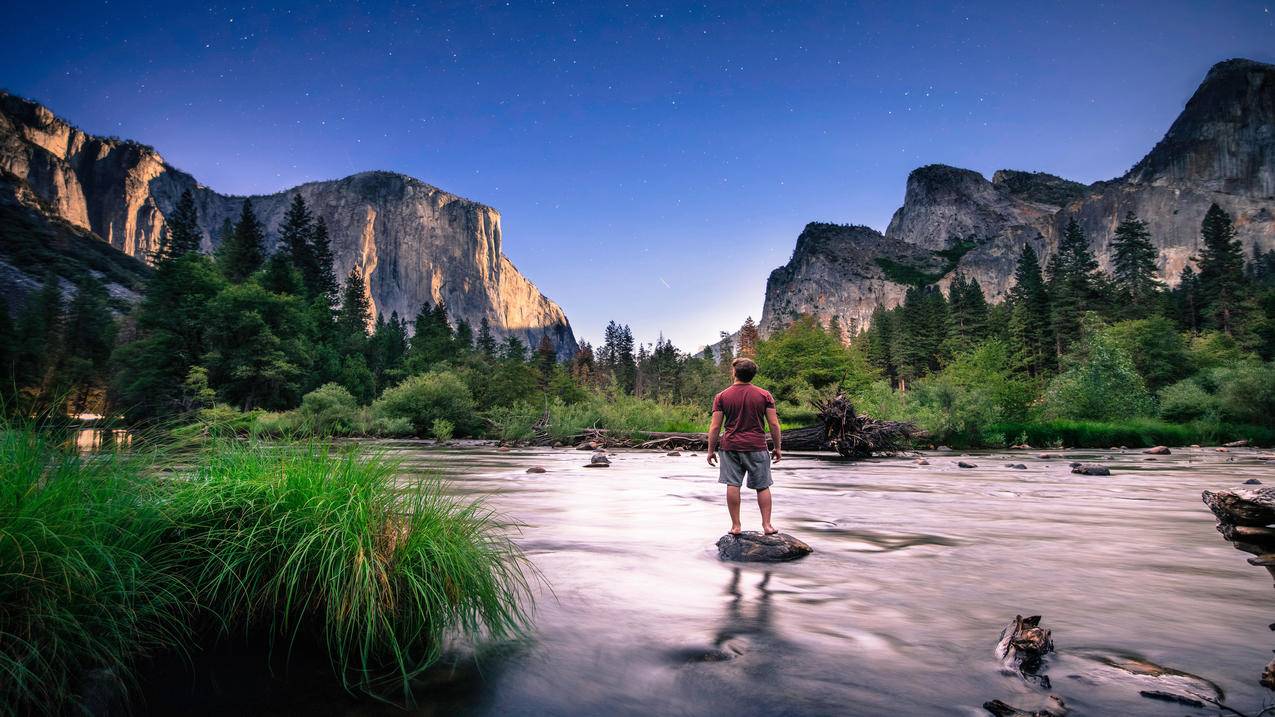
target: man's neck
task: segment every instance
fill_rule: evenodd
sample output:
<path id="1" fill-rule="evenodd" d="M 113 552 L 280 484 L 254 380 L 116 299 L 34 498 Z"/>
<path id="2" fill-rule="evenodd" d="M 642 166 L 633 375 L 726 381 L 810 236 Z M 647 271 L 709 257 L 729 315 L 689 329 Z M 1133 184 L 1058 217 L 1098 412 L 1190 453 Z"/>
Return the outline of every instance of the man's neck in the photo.
<path id="1" fill-rule="evenodd" d="M 733 385 L 751 385 L 751 382 L 742 381 L 737 379 L 736 378 L 732 384 Z"/>

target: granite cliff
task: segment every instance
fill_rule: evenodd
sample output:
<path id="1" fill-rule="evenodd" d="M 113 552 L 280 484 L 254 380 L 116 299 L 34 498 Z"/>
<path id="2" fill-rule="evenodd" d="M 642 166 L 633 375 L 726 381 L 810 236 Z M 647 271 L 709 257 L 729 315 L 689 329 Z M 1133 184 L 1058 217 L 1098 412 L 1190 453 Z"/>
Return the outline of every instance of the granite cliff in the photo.
<path id="1" fill-rule="evenodd" d="M 1042 173 L 1000 170 L 989 180 L 976 171 L 939 165 L 917 168 L 908 177 L 903 205 L 895 213 L 884 234 L 866 227 L 814 224 L 806 226 L 789 263 L 770 274 L 760 328 L 764 333 L 778 329 L 797 315 L 809 312 L 826 323 L 835 315 L 849 332 L 866 327 L 873 309 L 879 302 L 890 308 L 901 302 L 908 286 L 919 283 L 948 284 L 957 270 L 978 280 L 991 301 L 1003 299 L 1011 284 L 1014 265 L 1024 245 L 1030 243 L 1043 257 L 1052 253 L 1068 220 L 1074 217 L 1084 228 L 1103 269 L 1108 269 L 1108 248 L 1117 224 L 1130 211 L 1146 221 L 1159 252 L 1160 275 L 1172 285 L 1197 252 L 1201 219 L 1214 201 L 1233 216 L 1237 232 L 1247 251 L 1275 249 L 1275 66 L 1237 58 L 1214 65 L 1162 140 L 1124 176 L 1087 185 Z"/>
<path id="2" fill-rule="evenodd" d="M 255 211 L 267 228 L 268 250 L 278 240 L 277 229 L 292 198 L 300 193 L 314 213 L 328 222 L 338 277 L 358 266 L 376 314 L 396 312 L 410 320 L 424 302 L 446 301 L 453 319 L 463 318 L 475 327 L 486 317 L 498 337 L 514 334 L 533 347 L 547 334 L 565 359 L 575 352 L 577 342 L 562 308 L 542 294 L 503 253 L 500 214 L 496 209 L 446 192 L 408 176 L 387 172 L 367 172 L 336 180 L 309 183 L 273 194 L 251 197 Z M 197 202 L 205 251 L 215 250 L 217 230 L 225 219 L 237 220 L 244 197 L 224 195 L 198 183 L 192 176 L 169 165 L 153 148 L 133 142 L 90 135 L 62 120 L 43 105 L 0 92 L 0 166 L 13 199 L 26 198 L 26 204 L 40 204 L 45 216 L 97 237 L 122 253 L 144 260 L 157 249 L 166 218 L 184 190 L 191 189 Z"/>

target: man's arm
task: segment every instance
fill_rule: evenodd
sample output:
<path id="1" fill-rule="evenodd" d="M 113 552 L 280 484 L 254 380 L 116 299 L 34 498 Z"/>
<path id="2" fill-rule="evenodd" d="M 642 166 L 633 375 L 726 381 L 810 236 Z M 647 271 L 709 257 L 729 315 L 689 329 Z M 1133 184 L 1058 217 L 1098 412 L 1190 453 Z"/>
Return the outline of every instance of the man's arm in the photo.
<path id="1" fill-rule="evenodd" d="M 781 458 L 781 433 L 780 424 L 776 408 L 767 408 L 766 415 L 773 443 L 772 455 L 774 464 L 780 462 Z"/>
<path id="2" fill-rule="evenodd" d="M 723 412 L 719 410 L 713 411 L 710 425 L 708 433 L 708 447 L 707 460 L 710 466 L 715 466 L 717 462 L 717 458 L 716 454 L 719 435 L 724 418 Z"/>

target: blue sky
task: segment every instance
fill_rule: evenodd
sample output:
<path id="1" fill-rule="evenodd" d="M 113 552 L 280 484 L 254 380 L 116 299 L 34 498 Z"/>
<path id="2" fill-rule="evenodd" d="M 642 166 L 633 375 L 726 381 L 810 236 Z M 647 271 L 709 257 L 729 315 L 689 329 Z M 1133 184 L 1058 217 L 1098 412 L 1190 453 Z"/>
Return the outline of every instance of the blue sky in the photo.
<path id="1" fill-rule="evenodd" d="M 1047 171 L 1084 182 L 1121 175 L 1160 138 L 1211 64 L 1235 56 L 1275 62 L 1275 2 L 843 3 L 821 2 L 511 2 L 489 3 L 92 3 L 6 4 L 0 10 L 0 85 L 46 104 L 87 131 L 139 139 L 219 192 L 258 193 L 375 168 L 403 172 L 502 211 L 506 254 L 549 296 L 562 304 L 580 336 L 594 341 L 610 318 L 630 324 L 643 342 L 661 333 L 690 350 L 760 314 L 766 275 L 788 259 L 801 228 L 810 220 L 861 223 L 883 229 L 902 198 L 907 172 L 922 164 L 942 162 L 990 173 L 999 168 Z"/>

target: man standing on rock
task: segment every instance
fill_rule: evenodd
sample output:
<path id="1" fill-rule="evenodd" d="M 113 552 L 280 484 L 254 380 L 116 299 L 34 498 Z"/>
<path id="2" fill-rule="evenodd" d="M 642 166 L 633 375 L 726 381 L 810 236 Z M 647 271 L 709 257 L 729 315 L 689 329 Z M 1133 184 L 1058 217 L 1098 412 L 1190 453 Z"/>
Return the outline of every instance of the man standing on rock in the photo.
<path id="1" fill-rule="evenodd" d="M 715 396 L 712 407 L 712 417 L 708 435 L 708 464 L 716 467 L 719 433 L 725 424 L 725 432 L 721 442 L 721 461 L 719 471 L 719 483 L 726 484 L 727 505 L 732 523 L 731 534 L 736 536 L 741 532 L 740 511 L 740 490 L 746 475 L 748 487 L 756 491 L 764 534 L 771 535 L 778 533 L 771 523 L 772 496 L 771 459 L 777 464 L 781 459 L 781 432 L 774 400 L 770 393 L 750 384 L 759 369 L 752 359 L 741 357 L 732 362 L 733 384 Z M 774 449 L 768 453 L 764 424 L 769 424 Z"/>

